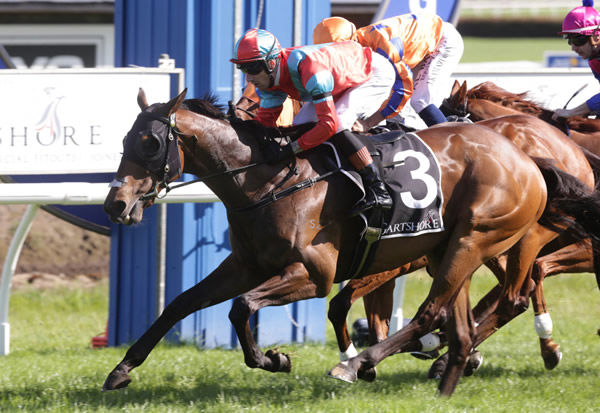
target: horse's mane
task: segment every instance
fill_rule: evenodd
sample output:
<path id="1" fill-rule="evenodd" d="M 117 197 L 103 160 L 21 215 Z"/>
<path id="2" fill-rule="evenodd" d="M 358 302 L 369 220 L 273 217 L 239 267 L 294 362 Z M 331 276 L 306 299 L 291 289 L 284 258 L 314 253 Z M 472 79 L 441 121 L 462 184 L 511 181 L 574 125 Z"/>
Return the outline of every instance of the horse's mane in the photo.
<path id="1" fill-rule="evenodd" d="M 553 111 L 542 107 L 537 103 L 526 98 L 528 92 L 516 94 L 505 90 L 491 82 L 484 82 L 474 87 L 467 92 L 467 99 L 481 99 L 488 100 L 519 111 L 536 116 L 545 121 L 562 129 L 563 126 L 552 119 Z M 568 128 L 582 132 L 596 132 L 600 131 L 600 120 L 581 117 L 572 117 L 567 120 Z"/>
<path id="2" fill-rule="evenodd" d="M 314 123 L 305 124 L 294 126 L 278 128 L 267 128 L 251 120 L 247 121 L 231 116 L 226 113 L 223 105 L 217 104 L 217 96 L 209 92 L 204 95 L 203 98 L 187 99 L 182 102 L 181 108 L 215 119 L 229 120 L 231 125 L 237 130 L 241 128 L 245 129 L 246 131 L 250 130 L 253 135 L 269 138 L 287 136 L 294 140 L 298 139 L 301 135 L 314 126 Z"/>
<path id="3" fill-rule="evenodd" d="M 182 102 L 182 108 L 196 113 L 210 117 L 216 119 L 225 119 L 227 116 L 225 112 L 223 106 L 216 103 L 217 99 L 216 95 L 210 93 L 206 93 L 202 99 L 187 99 Z"/>
<path id="4" fill-rule="evenodd" d="M 505 90 L 491 82 L 484 82 L 474 87 L 467 92 L 467 99 L 482 99 L 498 103 L 504 106 L 509 107 L 522 112 L 538 116 L 544 111 L 546 110 L 533 101 L 526 99 L 527 93 L 516 94 Z"/>

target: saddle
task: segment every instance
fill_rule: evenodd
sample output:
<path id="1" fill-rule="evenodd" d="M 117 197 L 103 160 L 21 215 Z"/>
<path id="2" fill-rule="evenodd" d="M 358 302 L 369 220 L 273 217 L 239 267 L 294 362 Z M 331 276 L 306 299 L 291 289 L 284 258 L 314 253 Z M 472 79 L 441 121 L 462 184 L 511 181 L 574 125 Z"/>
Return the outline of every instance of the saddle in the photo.
<path id="1" fill-rule="evenodd" d="M 441 211 L 443 200 L 441 189 L 441 172 L 438 162 L 430 148 L 414 133 L 399 129 L 371 135 L 358 135 L 367 147 L 394 202 L 394 207 L 387 211 L 376 208 L 366 211 L 355 218 L 362 222 L 362 229 L 357 241 L 350 278 L 362 275 L 374 256 L 379 240 L 397 237 L 412 237 L 428 233 L 444 231 L 444 226 Z M 320 146 L 326 146 L 331 149 L 323 154 L 334 160 L 357 189 L 356 203 L 360 202 L 364 196 L 365 192 L 360 176 L 349 163 L 347 159 L 339 155 L 337 149 L 331 142 L 326 142 Z"/>

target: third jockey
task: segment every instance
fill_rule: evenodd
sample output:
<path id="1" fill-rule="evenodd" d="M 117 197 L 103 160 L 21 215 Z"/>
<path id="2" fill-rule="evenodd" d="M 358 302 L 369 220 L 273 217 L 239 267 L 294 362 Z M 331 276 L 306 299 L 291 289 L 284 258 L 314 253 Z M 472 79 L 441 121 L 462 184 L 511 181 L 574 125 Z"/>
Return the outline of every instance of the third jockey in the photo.
<path id="1" fill-rule="evenodd" d="M 593 0 L 584 0 L 582 6 L 575 8 L 568 13 L 564 19 L 562 26 L 562 31 L 560 32 L 568 42 L 574 52 L 587 61 L 595 78 L 600 81 L 600 14 L 593 6 Z M 593 96 L 585 102 L 572 109 L 556 109 L 552 117 L 556 120 L 559 117 L 586 116 L 592 112 L 600 112 L 600 93 Z"/>

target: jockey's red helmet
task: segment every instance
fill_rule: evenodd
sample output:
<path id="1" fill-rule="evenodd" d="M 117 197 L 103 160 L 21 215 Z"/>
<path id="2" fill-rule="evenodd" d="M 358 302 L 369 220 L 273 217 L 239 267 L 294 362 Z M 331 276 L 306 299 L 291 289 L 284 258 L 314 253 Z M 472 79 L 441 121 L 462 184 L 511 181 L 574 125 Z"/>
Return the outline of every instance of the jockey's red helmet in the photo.
<path id="1" fill-rule="evenodd" d="M 558 34 L 567 35 L 582 35 L 591 36 L 596 30 L 600 29 L 600 14 L 593 6 L 593 0 L 582 0 L 582 6 L 576 7 L 567 14 L 562 24 L 562 31 Z"/>
<path id="2" fill-rule="evenodd" d="M 353 34 L 356 30 L 356 25 L 344 18 L 336 16 L 324 19 L 313 29 L 313 43 L 316 44 L 350 40 Z"/>
<path id="3" fill-rule="evenodd" d="M 280 43 L 274 35 L 266 30 L 260 29 L 249 29 L 237 42 L 234 49 L 234 57 L 230 61 L 236 64 L 241 64 L 260 60 L 265 61 L 278 58 L 281 51 Z"/>

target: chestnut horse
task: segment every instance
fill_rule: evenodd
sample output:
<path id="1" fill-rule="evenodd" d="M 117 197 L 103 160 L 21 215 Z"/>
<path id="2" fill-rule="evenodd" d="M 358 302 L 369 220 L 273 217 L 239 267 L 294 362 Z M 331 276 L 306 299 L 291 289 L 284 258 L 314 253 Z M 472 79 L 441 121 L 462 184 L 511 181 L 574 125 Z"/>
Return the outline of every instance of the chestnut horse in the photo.
<path id="1" fill-rule="evenodd" d="M 350 308 L 357 299 L 363 298 L 369 329 L 369 344 L 375 344 L 387 337 L 393 302 L 394 278 L 427 266 L 426 256 L 393 270 L 350 280 L 340 293 L 331 300 L 328 315 L 336 335 L 342 362 L 357 354 L 349 335 L 346 320 Z M 561 166 L 563 170 L 573 173 L 591 185 L 589 169 L 578 148 L 569 142 L 563 134 L 534 120 L 516 116 L 485 125 L 495 129 L 510 139 L 529 155 L 562 158 Z M 565 272 L 580 272 L 587 264 L 591 265 L 591 255 L 586 253 L 591 248 L 587 240 L 584 245 L 574 244 L 548 255 L 548 251 L 552 251 L 552 246 L 547 247 L 543 255 L 536 260 L 533 272 L 533 277 L 536 287 L 531 297 L 533 302 L 535 314 L 550 319 L 543 293 L 543 280 L 545 276 Z M 559 345 L 554 342 L 547 328 L 542 331 L 539 325 L 536 330 L 540 336 L 541 354 L 547 369 L 555 368 L 562 356 Z M 239 116 L 251 116 L 258 105 L 251 101 L 245 101 L 242 97 L 235 107 Z M 456 83 L 449 101 L 453 114 L 466 105 L 464 94 L 461 99 Z M 490 297 L 486 297 L 473 310 L 478 317 L 490 306 Z M 503 268 L 494 260 L 488 264 L 499 280 L 503 281 Z M 375 372 L 371 371 L 360 377 L 367 380 L 374 380 Z M 494 290 L 493 298 L 499 293 L 499 287 Z M 505 127 L 508 122 L 512 127 Z M 513 127 L 520 131 L 516 133 Z M 477 355 L 474 362 L 478 362 Z"/>
<path id="2" fill-rule="evenodd" d="M 584 154 L 577 145 L 557 129 L 537 118 L 521 114 L 497 118 L 477 123 L 493 129 L 507 137 L 531 157 L 552 158 L 561 169 L 570 173 L 585 182 L 590 191 L 594 186 L 593 172 Z M 331 301 L 329 314 L 338 338 L 338 343 L 342 352 L 351 345 L 345 321 L 348 309 L 353 301 L 364 294 L 370 293 L 364 297 L 366 311 L 370 327 L 371 343 L 381 341 L 387 335 L 387 322 L 391 315 L 394 283 L 390 280 L 398 274 L 387 273 L 367 276 L 360 280 L 351 280 L 341 293 Z M 501 284 L 487 295 L 473 311 L 478 326 L 477 335 L 473 340 L 474 348 L 513 318 L 527 309 L 530 294 L 536 286 L 536 294 L 541 288 L 541 282 L 535 282 L 528 277 L 504 279 L 505 264 L 501 265 L 502 261 L 491 260 L 487 264 L 498 278 Z M 549 338 L 544 338 L 542 352 L 546 367 L 551 368 L 557 364 L 561 356 L 559 347 Z M 447 358 L 443 358 L 433 366 L 429 376 L 435 376 L 444 371 Z M 415 261 L 404 267 L 404 273 L 428 265 L 424 259 Z M 405 345 L 401 351 L 422 351 L 424 343 L 417 341 Z M 543 245 L 551 240 L 552 236 L 544 238 L 532 238 L 531 242 Z M 479 354 L 475 353 L 468 363 L 480 363 Z M 547 249 L 553 250 L 549 245 Z"/>
<path id="3" fill-rule="evenodd" d="M 103 208 L 114 222 L 130 224 L 141 222 L 144 208 L 151 205 L 160 188 L 167 186 L 184 171 L 196 175 L 221 199 L 227 210 L 232 252 L 214 271 L 196 285 L 175 298 L 149 328 L 127 351 L 124 358 L 107 377 L 102 389 L 109 390 L 126 387 L 131 381 L 129 372 L 143 363 L 153 348 L 175 323 L 193 312 L 236 297 L 229 316 L 238 336 L 247 366 L 274 372 L 290 372 L 290 358 L 272 349 L 263 354 L 255 342 L 248 322 L 252 313 L 267 305 L 284 305 L 298 300 L 326 296 L 334 283 L 347 279 L 357 237 L 359 219 L 346 217 L 354 201 L 352 184 L 341 174 L 331 170 L 331 162 L 323 156 L 323 146 L 301 154 L 296 158 L 276 164 L 265 164 L 263 137 L 243 123 L 230 123 L 222 112 L 207 100 L 184 100 L 185 91 L 167 103 L 149 105 L 141 90 L 137 101 L 142 110 L 125 138 L 123 157 Z M 508 250 L 508 275 L 523 279 L 539 250 L 528 239 L 548 236 L 552 231 L 537 224 L 540 220 L 550 227 L 564 224 L 565 209 L 588 210 L 572 199 L 563 186 L 558 169 L 541 160 L 534 161 L 501 135 L 486 127 L 467 124 L 454 124 L 420 131 L 419 136 L 432 150 L 441 165 L 444 231 L 420 235 L 417 240 L 400 237 L 382 240 L 368 272 L 377 273 L 392 270 L 423 255 L 427 256 L 434 279 L 430 292 L 413 321 L 389 341 L 392 345 L 357 364 L 348 363 L 357 370 L 372 367 L 386 356 L 395 353 L 405 340 L 414 340 L 445 324 L 451 357 L 440 384 L 440 392 L 448 396 L 456 389 L 476 333 L 468 298 L 470 276 L 484 262 Z M 274 192 L 289 189 L 291 195 L 272 202 Z M 585 185 L 573 178 L 568 185 L 580 189 Z M 290 188 L 307 188 L 298 193 Z"/>
<path id="4" fill-rule="evenodd" d="M 525 99 L 526 93 L 515 94 L 507 91 L 490 82 L 485 82 L 467 90 L 466 81 L 461 85 L 455 82 L 450 96 L 444 101 L 443 108 L 448 113 L 465 115 L 467 112 L 472 120 L 477 121 L 505 115 L 512 113 L 527 113 L 538 117 L 548 123 L 563 129 L 571 139 L 583 147 L 586 157 L 593 167 L 596 178 L 596 185 L 599 185 L 600 169 L 600 120 L 580 117 L 573 117 L 557 122 L 552 119 L 553 112 L 542 107 L 533 101 Z M 562 273 L 573 273 L 590 272 L 595 273 L 597 283 L 600 288 L 600 259 L 593 254 L 600 248 L 589 242 L 568 245 L 554 253 L 541 256 L 537 259 L 534 268 L 534 276 L 537 286 L 532 298 L 535 314 L 542 314 L 547 313 L 547 307 L 544 296 L 542 282 L 547 277 Z M 550 369 L 556 366 L 559 360 L 554 357 L 560 354 L 558 345 L 550 337 L 540 338 L 540 344 L 546 367 Z M 563 240 L 557 240 L 558 248 Z"/>

